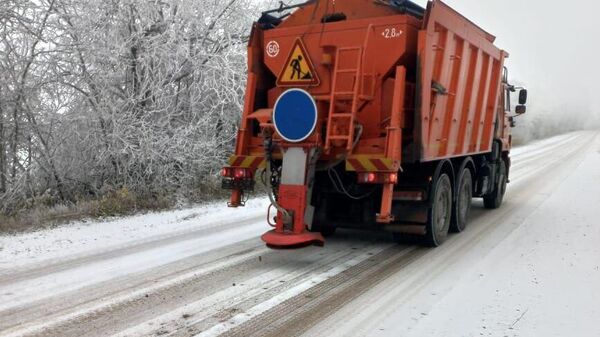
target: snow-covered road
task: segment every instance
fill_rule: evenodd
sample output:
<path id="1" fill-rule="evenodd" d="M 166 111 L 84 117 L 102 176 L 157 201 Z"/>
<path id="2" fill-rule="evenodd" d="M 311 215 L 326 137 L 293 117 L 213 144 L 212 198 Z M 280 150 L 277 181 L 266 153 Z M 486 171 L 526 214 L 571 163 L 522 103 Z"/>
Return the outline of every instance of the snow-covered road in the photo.
<path id="1" fill-rule="evenodd" d="M 494 211 L 484 210 L 481 202 L 476 200 L 466 232 L 452 236 L 443 246 L 436 249 L 395 245 L 387 234 L 341 231 L 324 246 L 292 251 L 273 251 L 266 249 L 258 238 L 265 230 L 265 199 L 252 200 L 246 209 L 231 210 L 219 205 L 78 224 L 21 235 L 0 237 L 0 336 L 38 335 L 43 336 L 218 336 L 600 336 L 600 166 L 600 132 L 576 132 L 533 143 L 513 150 L 511 180 L 503 208 Z"/>

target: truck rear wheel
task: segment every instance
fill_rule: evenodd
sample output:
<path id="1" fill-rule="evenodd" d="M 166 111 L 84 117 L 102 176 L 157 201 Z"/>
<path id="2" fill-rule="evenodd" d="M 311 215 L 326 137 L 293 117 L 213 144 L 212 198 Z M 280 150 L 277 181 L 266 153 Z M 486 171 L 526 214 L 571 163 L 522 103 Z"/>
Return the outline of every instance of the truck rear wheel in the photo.
<path id="1" fill-rule="evenodd" d="M 317 232 L 321 233 L 324 237 L 330 237 L 334 235 L 336 231 L 336 227 L 328 225 L 325 225 L 313 224 L 311 230 L 310 228 L 310 232 Z"/>
<path id="2" fill-rule="evenodd" d="M 330 226 L 322 226 L 324 227 L 319 227 L 315 230 L 313 231 L 318 232 L 320 232 L 323 236 L 324 237 L 330 237 L 334 235 L 336 231 L 336 227 Z"/>
<path id="3" fill-rule="evenodd" d="M 500 207 L 503 201 L 503 199 L 506 189 L 507 182 L 506 165 L 504 161 L 500 159 L 500 167 L 498 181 L 495 187 L 493 192 L 483 198 L 485 208 L 490 209 L 496 209 Z"/>
<path id="4" fill-rule="evenodd" d="M 473 191 L 472 172 L 466 167 L 460 174 L 456 190 L 457 192 L 456 199 L 454 203 L 452 221 L 450 225 L 450 232 L 460 233 L 466 228 L 471 207 Z"/>
<path id="5" fill-rule="evenodd" d="M 433 189 L 431 194 L 433 199 L 431 206 L 428 212 L 428 220 L 426 226 L 426 230 L 425 243 L 432 247 L 436 247 L 442 244 L 447 239 L 452 213 L 452 185 L 449 176 L 443 172 L 434 182 Z"/>

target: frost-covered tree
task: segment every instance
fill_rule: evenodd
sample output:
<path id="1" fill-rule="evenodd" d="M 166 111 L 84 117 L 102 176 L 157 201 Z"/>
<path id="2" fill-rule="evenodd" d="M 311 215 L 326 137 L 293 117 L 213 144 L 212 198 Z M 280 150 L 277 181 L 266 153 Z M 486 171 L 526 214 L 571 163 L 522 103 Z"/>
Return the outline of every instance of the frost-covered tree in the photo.
<path id="1" fill-rule="evenodd" d="M 198 188 L 218 170 L 231 145 L 241 108 L 245 81 L 245 48 L 251 23 L 258 13 L 257 2 L 249 0 L 209 1 L 183 0 L 152 1 L 144 0 L 5 0 L 0 3 L 0 152 L 0 198 L 2 211 L 10 212 L 42 195 L 53 201 L 74 201 L 86 196 L 99 197 L 107 189 L 127 188 L 141 194 L 188 192 Z"/>

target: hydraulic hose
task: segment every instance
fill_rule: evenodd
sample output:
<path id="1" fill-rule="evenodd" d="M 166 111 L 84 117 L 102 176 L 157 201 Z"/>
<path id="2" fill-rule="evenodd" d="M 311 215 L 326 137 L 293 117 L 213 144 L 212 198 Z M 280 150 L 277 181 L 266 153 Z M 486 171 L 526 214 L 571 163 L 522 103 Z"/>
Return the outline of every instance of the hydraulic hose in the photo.
<path id="1" fill-rule="evenodd" d="M 280 212 L 282 213 L 283 217 L 284 223 L 291 220 L 291 217 L 288 211 L 280 205 L 278 203 L 274 195 L 273 187 L 271 183 L 263 182 L 266 187 L 267 187 L 268 191 L 268 196 L 272 206 L 276 208 Z M 272 155 L 272 137 L 268 134 L 264 134 L 263 146 L 265 150 L 266 172 L 273 174 L 272 173 L 271 169 Z"/>

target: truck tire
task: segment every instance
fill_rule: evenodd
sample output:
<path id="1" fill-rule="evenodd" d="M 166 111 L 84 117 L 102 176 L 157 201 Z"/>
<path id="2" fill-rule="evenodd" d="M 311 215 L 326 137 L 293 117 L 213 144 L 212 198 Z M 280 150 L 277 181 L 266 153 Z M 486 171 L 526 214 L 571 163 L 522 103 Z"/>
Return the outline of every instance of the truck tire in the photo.
<path id="1" fill-rule="evenodd" d="M 505 162 L 502 160 L 500 160 L 500 167 L 498 181 L 495 187 L 493 192 L 483 197 L 485 208 L 490 209 L 496 209 L 500 207 L 503 201 L 503 198 L 506 191 L 506 187 L 508 178 L 506 173 L 507 171 Z"/>
<path id="2" fill-rule="evenodd" d="M 330 237 L 334 235 L 337 227 L 331 226 L 325 226 L 313 225 L 312 229 L 309 231 L 314 232 L 320 232 L 323 236 L 324 237 Z"/>
<path id="3" fill-rule="evenodd" d="M 447 238 L 452 215 L 453 193 L 451 181 L 449 177 L 446 173 L 443 173 L 434 181 L 431 195 L 433 199 L 428 212 L 428 218 L 426 226 L 425 244 L 431 247 L 436 247 L 441 245 Z"/>
<path id="4" fill-rule="evenodd" d="M 473 181 L 471 171 L 466 167 L 460 174 L 457 185 L 457 194 L 453 206 L 453 211 L 452 220 L 450 226 L 450 231 L 456 233 L 462 232 L 466 227 L 468 222 L 468 218 L 471 208 L 473 189 Z"/>
<path id="5" fill-rule="evenodd" d="M 320 232 L 323 236 L 324 237 L 330 237 L 334 235 L 336 231 L 336 227 L 332 226 L 327 226 L 320 228 Z"/>

